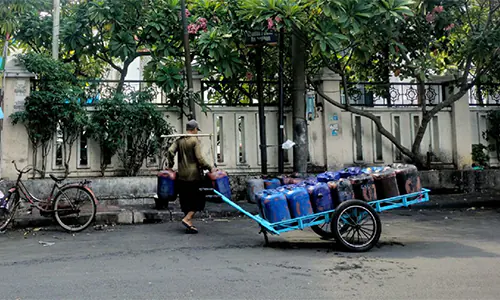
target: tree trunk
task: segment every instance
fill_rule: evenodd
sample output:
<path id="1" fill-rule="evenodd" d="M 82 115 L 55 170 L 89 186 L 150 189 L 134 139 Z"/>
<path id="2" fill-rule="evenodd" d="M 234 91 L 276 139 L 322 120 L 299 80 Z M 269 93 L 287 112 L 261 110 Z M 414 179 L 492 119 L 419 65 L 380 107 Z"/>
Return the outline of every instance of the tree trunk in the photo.
<path id="1" fill-rule="evenodd" d="M 308 140 L 307 123 L 305 118 L 306 110 L 305 104 L 306 80 L 305 70 L 306 52 L 306 45 L 295 33 L 292 38 L 292 48 L 293 70 L 293 90 L 292 94 L 293 106 L 293 139 L 296 144 L 293 153 L 294 171 L 303 174 L 307 172 L 308 156 Z"/>
<path id="2" fill-rule="evenodd" d="M 119 94 L 123 92 L 124 84 L 125 79 L 128 73 L 128 69 L 130 64 L 132 63 L 133 59 L 125 59 L 123 67 L 120 73 L 120 77 L 118 85 L 116 89 L 116 93 Z"/>

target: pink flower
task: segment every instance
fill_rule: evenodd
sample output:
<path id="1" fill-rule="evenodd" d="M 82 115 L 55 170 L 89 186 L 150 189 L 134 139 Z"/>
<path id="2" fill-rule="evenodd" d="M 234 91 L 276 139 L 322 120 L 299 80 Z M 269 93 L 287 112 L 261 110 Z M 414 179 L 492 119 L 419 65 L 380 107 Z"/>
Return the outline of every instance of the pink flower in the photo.
<path id="1" fill-rule="evenodd" d="M 200 26 L 196 24 L 189 24 L 187 28 L 189 34 L 196 34 L 200 28 Z"/>
<path id="2" fill-rule="evenodd" d="M 449 31 L 455 27 L 455 25 L 456 24 L 452 23 L 443 29 L 446 31 Z"/>
<path id="3" fill-rule="evenodd" d="M 276 16 L 275 19 L 276 22 L 279 23 L 283 20 L 278 16 Z"/>
<path id="4" fill-rule="evenodd" d="M 438 13 L 440 13 L 444 11 L 444 10 L 443 6 L 436 6 L 433 10 L 433 12 Z"/>
<path id="5" fill-rule="evenodd" d="M 185 15 L 187 19 L 191 14 L 188 9 L 185 9 Z M 181 12 L 179 12 L 179 18 L 183 17 L 182 16 Z"/>
<path id="6" fill-rule="evenodd" d="M 253 74 L 251 72 L 247 72 L 246 75 L 247 80 L 251 81 L 253 78 Z"/>
<path id="7" fill-rule="evenodd" d="M 428 23 L 432 23 L 435 19 L 435 15 L 431 13 L 430 13 L 426 15 L 426 20 Z"/>
<path id="8" fill-rule="evenodd" d="M 267 26 L 269 30 L 273 29 L 274 25 L 274 23 L 272 19 L 270 18 L 267 19 L 268 26 Z"/>
<path id="9" fill-rule="evenodd" d="M 206 30 L 207 28 L 207 19 L 203 18 L 199 18 L 197 21 L 197 22 L 199 25 L 201 29 Z"/>

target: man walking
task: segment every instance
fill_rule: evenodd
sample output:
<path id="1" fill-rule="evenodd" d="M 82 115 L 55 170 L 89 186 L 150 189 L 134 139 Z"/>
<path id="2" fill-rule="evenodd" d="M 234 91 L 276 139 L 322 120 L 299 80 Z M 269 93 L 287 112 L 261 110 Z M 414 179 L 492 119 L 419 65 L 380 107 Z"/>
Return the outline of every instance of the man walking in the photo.
<path id="1" fill-rule="evenodd" d="M 192 220 L 196 211 L 202 211 L 205 207 L 205 199 L 200 190 L 203 186 L 203 170 L 215 171 L 203 157 L 201 151 L 201 147 L 199 139 L 195 136 L 184 136 L 175 141 L 168 151 L 168 168 L 173 168 L 175 155 L 178 154 L 177 160 L 178 164 L 177 187 L 181 208 L 185 216 L 182 220 L 182 224 L 187 228 L 186 233 L 198 233 L 197 228 L 192 224 Z M 200 131 L 198 123 L 194 120 L 189 120 L 186 125 L 187 134 L 196 134 Z"/>

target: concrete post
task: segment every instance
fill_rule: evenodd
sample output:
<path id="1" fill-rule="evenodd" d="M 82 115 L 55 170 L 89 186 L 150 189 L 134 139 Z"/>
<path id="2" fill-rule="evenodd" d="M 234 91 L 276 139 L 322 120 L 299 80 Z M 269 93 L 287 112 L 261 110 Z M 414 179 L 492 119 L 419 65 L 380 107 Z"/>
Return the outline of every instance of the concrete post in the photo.
<path id="1" fill-rule="evenodd" d="M 11 162 L 15 160 L 19 166 L 24 166 L 33 163 L 29 161 L 30 153 L 30 142 L 25 128 L 22 124 L 12 125 L 10 115 L 15 112 L 24 110 L 24 105 L 25 99 L 30 93 L 30 79 L 34 77 L 34 74 L 30 73 L 14 58 L 9 58 L 6 64 L 5 71 L 5 90 L 3 106 L 4 116 L 3 129 L 1 133 L 1 176 L 6 179 L 15 179 L 17 174 Z"/>
<path id="2" fill-rule="evenodd" d="M 352 142 L 351 114 L 347 112 L 343 112 L 340 108 L 336 107 L 327 101 L 324 101 L 323 122 L 322 132 L 324 135 L 324 141 L 325 164 L 329 170 L 338 168 L 343 166 L 346 161 L 353 161 L 353 154 L 347 150 L 352 148 L 352 144 L 349 148 L 349 142 Z M 339 75 L 332 72 L 328 69 L 324 69 L 323 72 L 318 79 L 322 82 L 322 88 L 324 93 L 337 102 L 341 101 L 340 85 L 341 79 Z"/>
<path id="3" fill-rule="evenodd" d="M 459 169 L 470 168 L 472 163 L 472 138 L 471 119 L 469 105 L 469 95 L 467 93 L 459 100 L 452 104 L 451 110 L 452 124 L 453 159 L 455 166 Z"/>

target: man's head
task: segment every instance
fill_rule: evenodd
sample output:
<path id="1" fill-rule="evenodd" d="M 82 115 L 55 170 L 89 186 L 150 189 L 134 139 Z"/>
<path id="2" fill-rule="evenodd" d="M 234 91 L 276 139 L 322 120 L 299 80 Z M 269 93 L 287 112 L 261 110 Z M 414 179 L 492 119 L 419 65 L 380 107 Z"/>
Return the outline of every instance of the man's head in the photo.
<path id="1" fill-rule="evenodd" d="M 193 119 L 193 120 L 188 121 L 186 124 L 186 131 L 190 134 L 197 134 L 199 130 L 200 132 L 199 125 L 197 121 Z"/>

